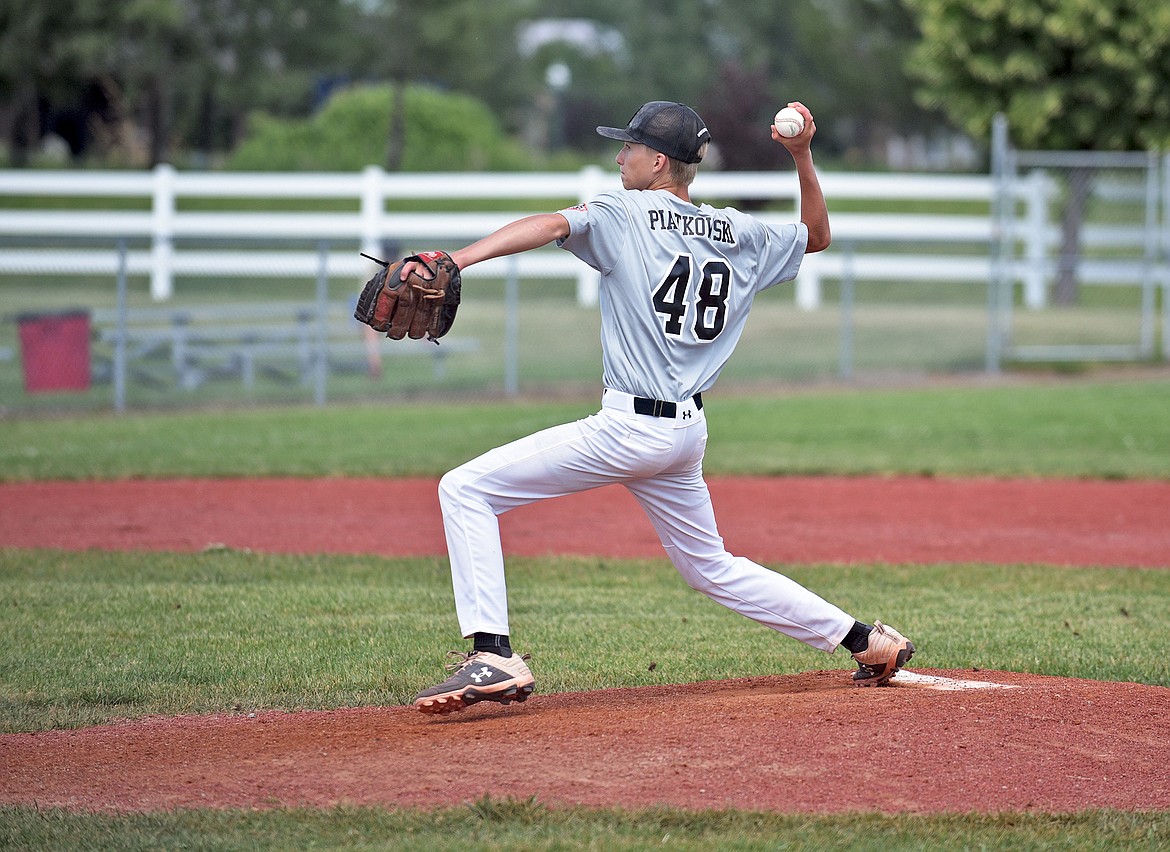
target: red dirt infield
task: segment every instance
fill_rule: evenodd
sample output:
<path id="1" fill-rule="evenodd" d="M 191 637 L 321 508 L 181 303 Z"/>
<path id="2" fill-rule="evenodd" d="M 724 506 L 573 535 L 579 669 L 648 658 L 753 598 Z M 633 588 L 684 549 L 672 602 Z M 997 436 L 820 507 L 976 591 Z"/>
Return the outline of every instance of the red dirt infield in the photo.
<path id="1" fill-rule="evenodd" d="M 930 637 L 913 636 L 920 653 L 888 689 L 852 688 L 845 656 L 840 671 L 570 694 L 537 694 L 520 706 L 478 705 L 452 717 L 426 717 L 405 706 L 144 719 L 77 730 L 0 735 L 0 803 L 122 812 L 201 807 L 329 806 L 337 803 L 430 806 L 509 796 L 553 805 L 723 807 L 799 812 L 1077 811 L 1085 808 L 1170 809 L 1164 746 L 1170 736 L 1170 689 L 1135 684 L 1085 681 L 1001 672 L 930 669 Z M 714 478 L 710 487 L 728 548 L 765 562 L 1034 563 L 1068 566 L 1170 568 L 1170 483 L 859 478 Z M 0 484 L 0 546 L 194 551 L 221 546 L 280 552 L 356 552 L 401 555 L 444 553 L 434 480 L 283 480 Z M 624 490 L 611 488 L 515 510 L 502 518 L 506 550 L 515 554 L 581 553 L 617 557 L 663 557 L 649 525 Z M 410 539 L 392 538 L 378 520 L 391 508 Z"/>
<path id="2" fill-rule="evenodd" d="M 730 550 L 766 562 L 844 562 L 927 563 L 975 561 L 1003 564 L 1170 567 L 1170 481 L 1127 482 L 856 477 L 712 478 L 709 483 L 720 529 Z M 137 480 L 87 483 L 45 482 L 0 484 L 0 546 L 197 551 L 213 545 L 272 552 L 374 553 L 390 556 L 446 554 L 434 479 L 325 479 Z M 501 517 L 506 553 L 542 556 L 556 552 L 627 558 L 663 556 L 650 524 L 626 490 L 613 486 L 519 508 Z M 393 527 L 383 520 L 392 511 Z"/>

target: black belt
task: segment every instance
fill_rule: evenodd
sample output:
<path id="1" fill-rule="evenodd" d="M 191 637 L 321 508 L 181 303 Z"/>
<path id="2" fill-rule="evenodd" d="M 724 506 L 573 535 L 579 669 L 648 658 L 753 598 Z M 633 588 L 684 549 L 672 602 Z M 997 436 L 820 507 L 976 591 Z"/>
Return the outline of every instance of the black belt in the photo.
<path id="1" fill-rule="evenodd" d="M 640 397 L 634 397 L 634 413 L 656 417 L 674 418 L 677 414 L 677 403 Z M 701 410 L 703 406 L 701 394 L 696 394 L 693 398 L 697 409 Z"/>

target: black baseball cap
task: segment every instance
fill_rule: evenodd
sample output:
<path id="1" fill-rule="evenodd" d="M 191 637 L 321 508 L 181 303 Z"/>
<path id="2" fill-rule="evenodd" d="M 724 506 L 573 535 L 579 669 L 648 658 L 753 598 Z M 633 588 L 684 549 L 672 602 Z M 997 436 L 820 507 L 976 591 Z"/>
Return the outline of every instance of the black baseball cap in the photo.
<path id="1" fill-rule="evenodd" d="M 684 104 L 664 101 L 652 101 L 643 105 L 632 118 L 625 129 L 600 126 L 595 129 L 600 136 L 622 141 L 642 144 L 684 163 L 699 163 L 702 158 L 699 152 L 702 145 L 710 140 L 710 134 L 701 118 L 694 110 Z"/>

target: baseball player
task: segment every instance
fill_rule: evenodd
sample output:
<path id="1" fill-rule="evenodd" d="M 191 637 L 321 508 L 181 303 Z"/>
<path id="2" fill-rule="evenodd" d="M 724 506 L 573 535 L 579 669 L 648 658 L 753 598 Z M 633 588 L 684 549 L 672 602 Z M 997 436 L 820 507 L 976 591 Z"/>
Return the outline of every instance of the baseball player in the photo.
<path id="1" fill-rule="evenodd" d="M 555 243 L 599 272 L 603 382 L 601 410 L 583 420 L 550 428 L 490 451 L 444 475 L 439 490 L 460 630 L 474 642 L 471 652 L 455 652 L 452 677 L 417 694 L 413 706 L 427 714 L 444 714 L 487 699 L 503 704 L 525 700 L 534 689 L 533 673 L 511 646 L 499 514 L 531 502 L 616 483 L 626 486 L 649 517 L 670 560 L 689 585 L 729 608 L 790 637 L 830 653 L 842 644 L 859 664 L 852 678 L 860 686 L 883 685 L 910 659 L 915 647 L 903 635 L 879 622 L 865 624 L 785 576 L 728 552 L 718 531 L 702 468 L 707 435 L 703 395 L 714 383 L 738 342 L 756 294 L 795 277 L 805 253 L 825 250 L 831 239 L 827 210 L 809 147 L 816 130 L 812 115 L 802 103 L 791 104 L 806 118 L 804 131 L 792 138 L 771 134 L 794 158 L 800 189 L 800 222 L 771 227 L 738 210 L 693 204 L 688 190 L 712 137 L 698 114 L 684 104 L 656 101 L 643 105 L 624 128 L 597 127 L 598 134 L 623 143 L 616 157 L 623 187 L 566 210 L 523 218 L 450 255 L 458 267 Z"/>

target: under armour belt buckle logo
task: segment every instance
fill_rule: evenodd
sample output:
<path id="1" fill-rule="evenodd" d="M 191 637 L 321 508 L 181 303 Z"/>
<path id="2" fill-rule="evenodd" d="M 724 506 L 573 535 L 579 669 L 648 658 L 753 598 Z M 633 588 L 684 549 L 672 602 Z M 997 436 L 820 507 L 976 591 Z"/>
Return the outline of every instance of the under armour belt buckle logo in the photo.
<path id="1" fill-rule="evenodd" d="M 494 673 L 491 669 L 484 665 L 480 670 L 470 673 L 469 675 L 477 684 L 481 684 L 484 679 L 492 677 Z"/>

